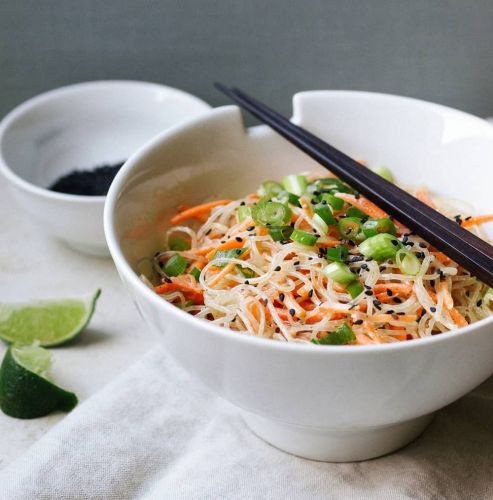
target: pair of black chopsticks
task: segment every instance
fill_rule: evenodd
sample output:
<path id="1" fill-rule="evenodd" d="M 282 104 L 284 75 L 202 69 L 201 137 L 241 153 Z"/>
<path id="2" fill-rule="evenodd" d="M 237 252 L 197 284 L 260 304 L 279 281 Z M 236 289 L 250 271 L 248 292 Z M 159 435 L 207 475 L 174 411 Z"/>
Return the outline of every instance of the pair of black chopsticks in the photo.
<path id="1" fill-rule="evenodd" d="M 306 130 L 292 123 L 288 119 L 257 100 L 236 88 L 229 88 L 219 83 L 215 83 L 217 88 L 261 121 L 268 125 L 289 141 L 380 207 L 397 220 L 405 225 L 491 287 L 493 287 L 493 247 L 462 227 L 456 222 L 449 219 L 390 182 L 366 168 L 345 154 Z"/>

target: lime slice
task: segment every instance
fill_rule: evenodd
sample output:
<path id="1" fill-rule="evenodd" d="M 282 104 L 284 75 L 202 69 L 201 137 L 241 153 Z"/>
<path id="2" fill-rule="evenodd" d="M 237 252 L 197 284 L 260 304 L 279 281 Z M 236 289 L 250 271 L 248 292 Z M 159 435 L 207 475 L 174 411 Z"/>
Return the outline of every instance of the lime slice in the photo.
<path id="1" fill-rule="evenodd" d="M 54 384 L 48 379 L 46 374 L 51 364 L 51 354 L 43 348 L 36 346 L 14 346 L 8 348 L 0 368 L 0 408 L 7 415 L 18 418 L 27 419 L 41 417 L 58 410 L 65 411 L 70 411 L 76 406 L 78 401 L 76 395 L 61 388 Z"/>
<path id="2" fill-rule="evenodd" d="M 95 293 L 79 298 L 41 301 L 21 304 L 0 304 L 0 338 L 10 343 L 29 345 L 35 342 L 44 347 L 60 345 L 74 338 L 84 329 L 90 320 L 95 309 L 95 304 L 101 292 L 99 288 Z"/>

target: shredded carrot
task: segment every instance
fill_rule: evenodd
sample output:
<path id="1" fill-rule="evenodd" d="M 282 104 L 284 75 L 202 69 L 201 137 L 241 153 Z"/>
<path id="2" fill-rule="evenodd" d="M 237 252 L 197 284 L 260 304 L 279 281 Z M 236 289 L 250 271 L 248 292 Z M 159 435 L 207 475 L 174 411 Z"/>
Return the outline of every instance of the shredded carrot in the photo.
<path id="1" fill-rule="evenodd" d="M 373 288 L 374 292 L 378 293 L 382 292 L 386 292 L 387 289 L 391 290 L 394 294 L 409 295 L 413 292 L 413 288 L 410 284 L 406 283 L 391 283 L 385 284 L 376 284 Z"/>
<path id="2" fill-rule="evenodd" d="M 235 263 L 229 263 L 210 280 L 209 285 L 211 287 L 213 287 L 218 283 L 228 274 L 233 271 L 235 267 Z"/>
<path id="3" fill-rule="evenodd" d="M 175 225 L 186 220 L 190 218 L 196 218 L 205 214 L 207 214 L 214 208 L 218 206 L 225 205 L 231 202 L 231 200 L 216 200 L 192 207 L 182 211 L 178 214 L 171 218 L 171 224 Z"/>
<path id="4" fill-rule="evenodd" d="M 489 215 L 485 215 L 473 217 L 462 222 L 462 227 L 466 228 L 490 222 L 493 222 L 493 214 Z"/>
<path id="5" fill-rule="evenodd" d="M 436 206 L 434 202 L 430 196 L 427 191 L 426 191 L 422 189 L 416 192 L 416 198 L 431 208 L 436 209 Z"/>
<path id="6" fill-rule="evenodd" d="M 445 265 L 448 265 L 452 263 L 453 262 L 452 259 L 451 259 L 442 252 L 438 251 L 431 251 L 430 253 L 435 256 L 435 258 Z"/>

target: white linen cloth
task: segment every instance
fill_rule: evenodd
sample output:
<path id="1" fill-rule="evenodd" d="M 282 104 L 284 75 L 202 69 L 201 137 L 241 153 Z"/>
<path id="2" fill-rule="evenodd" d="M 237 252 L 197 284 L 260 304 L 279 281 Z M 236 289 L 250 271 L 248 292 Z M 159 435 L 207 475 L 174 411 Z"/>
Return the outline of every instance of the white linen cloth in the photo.
<path id="1" fill-rule="evenodd" d="M 351 499 L 493 499 L 493 378 L 467 396 L 439 412 L 431 425 L 418 440 L 394 454 L 361 463 L 333 464 L 309 461 L 282 452 L 266 444 L 248 430 L 234 408 L 212 394 L 197 381 L 191 378 L 159 347 L 153 349 L 123 374 L 77 408 L 43 437 L 27 452 L 0 473 L 0 497 L 11 500 L 88 499 Z"/>

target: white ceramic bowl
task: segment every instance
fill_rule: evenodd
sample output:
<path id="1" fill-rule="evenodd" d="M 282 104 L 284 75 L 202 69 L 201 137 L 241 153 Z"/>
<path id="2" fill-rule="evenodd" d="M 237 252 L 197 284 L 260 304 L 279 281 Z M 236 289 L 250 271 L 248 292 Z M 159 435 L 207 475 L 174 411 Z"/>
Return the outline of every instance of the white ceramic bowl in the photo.
<path id="1" fill-rule="evenodd" d="M 152 83 L 133 81 L 100 81 L 77 84 L 61 88 L 42 94 L 23 103 L 8 114 L 0 124 L 0 169 L 19 204 L 38 223 L 50 233 L 79 251 L 99 255 L 108 255 L 103 228 L 103 213 L 105 196 L 83 196 L 58 193 L 47 189 L 57 178 L 77 168 L 89 169 L 104 164 L 113 164 L 126 159 L 153 136 L 165 129 L 206 112 L 210 107 L 198 98 L 176 89 Z"/>
<path id="2" fill-rule="evenodd" d="M 434 412 L 467 393 L 493 373 L 493 317 L 462 329 L 420 340 L 395 344 L 364 346 L 332 346 L 296 345 L 256 338 L 223 329 L 189 315 L 162 300 L 140 281 L 135 271 L 137 261 L 157 250 L 168 216 L 179 203 L 197 203 L 210 197 L 239 197 L 257 188 L 261 181 L 312 168 L 314 162 L 263 125 L 245 131 L 237 106 L 220 107 L 178 129 L 163 133 L 131 158 L 112 185 L 105 209 L 105 230 L 110 251 L 122 278 L 147 324 L 162 334 L 168 349 L 182 365 L 217 393 L 240 408 L 246 422 L 254 432 L 277 447 L 300 456 L 326 461 L 347 461 L 367 459 L 393 451 L 417 437 L 428 424 Z M 294 120 L 354 157 L 367 160 L 370 165 L 390 165 L 400 183 L 425 184 L 442 194 L 474 202 L 478 210 L 492 212 L 493 204 L 489 188 L 493 180 L 493 128 L 483 120 L 446 107 L 407 98 L 362 92 L 326 91 L 301 93 L 294 97 Z"/>

